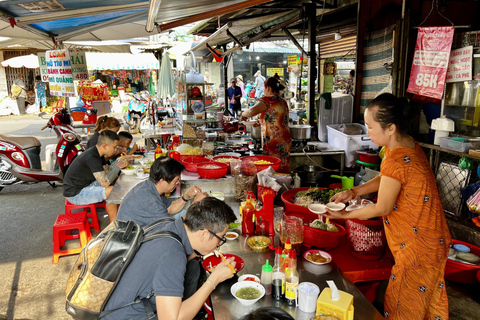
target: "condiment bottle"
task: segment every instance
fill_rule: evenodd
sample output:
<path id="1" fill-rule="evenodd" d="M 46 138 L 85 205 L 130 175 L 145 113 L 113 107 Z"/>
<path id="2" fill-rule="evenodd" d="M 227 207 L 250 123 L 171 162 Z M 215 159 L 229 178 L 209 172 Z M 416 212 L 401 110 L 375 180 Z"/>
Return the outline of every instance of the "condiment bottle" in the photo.
<path id="1" fill-rule="evenodd" d="M 296 269 L 297 262 L 296 255 L 296 251 L 294 250 L 289 251 L 288 268 L 286 269 L 285 278 L 285 302 L 289 305 L 295 305 L 296 301 L 296 295 L 297 289 L 299 282 L 299 275 Z"/>
<path id="2" fill-rule="evenodd" d="M 294 188 L 300 188 L 301 186 L 301 179 L 298 175 L 298 173 L 295 173 L 294 180 L 293 178 L 294 182 Z"/>
<path id="3" fill-rule="evenodd" d="M 247 198 L 246 203 L 242 210 L 242 233 L 245 234 L 250 234 L 254 233 L 255 210 L 251 202 L 251 198 Z"/>
<path id="4" fill-rule="evenodd" d="M 160 156 L 161 158 L 162 152 L 162 148 L 161 150 L 160 144 L 157 144 L 157 146 L 155 150 L 155 159 L 159 158 Z"/>
<path id="5" fill-rule="evenodd" d="M 290 242 L 290 238 L 288 237 L 287 237 L 284 250 L 282 252 L 282 256 L 281 260 L 282 266 L 285 270 L 288 266 L 289 255 L 288 255 L 291 250 L 292 252 L 292 246 Z"/>
<path id="6" fill-rule="evenodd" d="M 284 295 L 285 291 L 285 272 L 281 259 L 282 254 L 282 250 L 281 246 L 277 246 L 275 250 L 275 259 L 273 268 L 272 273 L 272 290 L 273 288 L 272 295 L 273 299 L 277 300 L 281 300 Z"/>
<path id="7" fill-rule="evenodd" d="M 265 290 L 265 294 L 269 295 L 270 294 L 272 293 L 272 267 L 273 266 L 269 265 L 269 261 L 267 258 L 265 265 L 262 266 L 261 280 L 261 284 L 264 286 Z"/>

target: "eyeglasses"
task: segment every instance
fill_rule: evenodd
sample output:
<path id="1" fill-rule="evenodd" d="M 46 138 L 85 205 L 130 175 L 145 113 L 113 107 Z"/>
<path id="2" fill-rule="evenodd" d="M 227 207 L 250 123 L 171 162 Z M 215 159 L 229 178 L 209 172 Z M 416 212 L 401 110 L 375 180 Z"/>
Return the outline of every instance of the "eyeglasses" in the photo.
<path id="1" fill-rule="evenodd" d="M 225 237 L 221 238 L 215 233 L 207 229 L 212 235 L 216 237 L 219 241 L 218 247 L 222 246 L 222 245 L 227 241 Z"/>

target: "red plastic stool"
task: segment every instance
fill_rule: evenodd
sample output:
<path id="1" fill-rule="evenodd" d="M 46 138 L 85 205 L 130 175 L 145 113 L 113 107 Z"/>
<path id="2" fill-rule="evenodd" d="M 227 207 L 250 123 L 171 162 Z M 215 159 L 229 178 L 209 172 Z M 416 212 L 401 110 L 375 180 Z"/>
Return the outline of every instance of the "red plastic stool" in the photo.
<path id="1" fill-rule="evenodd" d="M 90 230 L 87 219 L 86 213 L 83 211 L 69 214 L 62 214 L 58 216 L 54 225 L 53 226 L 53 252 L 52 263 L 57 264 L 60 256 L 76 254 L 80 253 L 82 249 L 88 242 L 91 238 Z M 65 250 L 61 250 L 61 247 L 65 245 L 65 240 L 80 239 L 80 248 Z M 69 234 L 73 230 L 78 230 L 78 234 Z"/>
<path id="2" fill-rule="evenodd" d="M 71 214 L 73 210 L 78 209 L 82 209 L 81 213 L 82 212 L 86 213 L 89 226 L 93 227 L 95 232 L 99 232 L 100 228 L 96 208 L 102 206 L 102 203 L 93 204 L 81 205 L 76 205 L 69 202 L 68 199 L 65 199 L 65 214 Z M 90 218 L 92 222 L 89 222 L 88 218 Z M 105 205 L 105 202 L 103 202 L 103 205 Z M 90 211 L 87 210 L 90 209 Z"/>
<path id="3" fill-rule="evenodd" d="M 104 199 L 104 201 L 97 203 L 95 203 L 95 207 L 98 208 L 102 208 L 106 209 L 106 202 Z"/>

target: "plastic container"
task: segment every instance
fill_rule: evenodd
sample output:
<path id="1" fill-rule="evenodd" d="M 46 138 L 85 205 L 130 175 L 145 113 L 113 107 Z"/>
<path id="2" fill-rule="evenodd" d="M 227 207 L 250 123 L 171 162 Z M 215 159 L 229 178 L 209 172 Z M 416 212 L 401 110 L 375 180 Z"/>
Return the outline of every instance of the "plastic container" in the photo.
<path id="1" fill-rule="evenodd" d="M 461 283 L 466 283 L 471 284 L 475 283 L 480 282 L 480 265 L 476 265 L 464 263 L 450 259 L 447 259 L 445 270 L 445 279 Z M 453 245 L 459 244 L 467 246 L 470 248 L 470 252 L 480 257 L 480 248 L 471 244 L 458 240 L 452 239 Z"/>
<path id="2" fill-rule="evenodd" d="M 269 295 L 272 293 L 272 267 L 269 263 L 269 261 L 267 258 L 265 265 L 262 266 L 261 279 L 261 284 L 263 285 L 265 289 L 265 293 Z"/>
<path id="3" fill-rule="evenodd" d="M 339 232 L 331 232 L 318 229 L 310 227 L 309 224 L 314 220 L 318 218 L 318 215 L 313 214 L 309 213 L 297 212 L 285 212 L 284 216 L 293 216 L 302 218 L 304 225 L 304 232 L 303 245 L 306 247 L 314 247 L 323 248 L 327 250 L 333 249 L 338 246 L 341 240 L 347 233 L 344 227 L 335 222 L 331 221 L 339 230 Z"/>
<path id="4" fill-rule="evenodd" d="M 273 190 L 273 189 L 266 187 L 262 186 L 257 183 L 257 199 L 258 199 L 262 200 L 262 196 L 263 192 L 268 191 L 266 190 L 270 190 L 276 194 Z"/>
<path id="5" fill-rule="evenodd" d="M 281 162 L 281 159 L 275 157 L 269 156 L 246 156 L 241 158 L 242 162 L 242 171 L 247 175 L 253 176 L 254 175 L 258 172 L 267 169 L 270 165 L 276 172 L 280 166 Z M 256 166 L 256 172 L 253 168 L 253 166 L 249 166 L 246 164 L 251 163 L 258 161 L 262 161 L 261 160 L 267 161 L 271 163 L 272 164 L 254 164 L 255 168 Z"/>
<path id="6" fill-rule="evenodd" d="M 190 172 L 197 172 L 197 164 L 207 162 L 213 162 L 206 158 L 202 157 L 198 157 L 181 160 L 181 162 L 185 167 L 186 170 Z"/>
<path id="7" fill-rule="evenodd" d="M 374 153 L 369 153 L 365 151 L 363 151 L 357 150 L 356 153 L 358 154 L 360 162 L 361 161 L 367 163 L 375 164 L 379 164 L 381 162 L 381 158 L 379 157 L 378 152 Z"/>
<path id="8" fill-rule="evenodd" d="M 216 163 L 208 162 L 204 162 L 202 163 L 197 164 L 197 172 L 200 176 L 201 177 L 205 179 L 217 179 L 222 177 L 226 175 L 229 167 L 230 166 L 224 163 L 214 162 Z M 208 166 L 215 166 L 218 168 L 208 168 Z"/>
<path id="9" fill-rule="evenodd" d="M 359 259 L 368 261 L 381 259 L 380 258 L 384 255 L 387 243 L 382 219 L 374 220 L 346 219 L 348 238 L 352 255 Z"/>
<path id="10" fill-rule="evenodd" d="M 371 148 L 377 149 L 378 147 L 372 142 L 370 138 L 366 133 L 366 126 L 359 124 L 353 124 L 361 127 L 364 133 L 359 135 L 348 135 L 341 132 L 337 129 L 341 124 L 334 124 L 332 125 L 327 125 L 328 139 L 328 144 L 337 149 L 345 150 L 345 166 L 350 167 L 355 166 L 355 161 L 359 158 L 355 151 L 359 150 Z"/>
<path id="11" fill-rule="evenodd" d="M 439 139 L 440 147 L 447 149 L 466 153 L 469 149 L 473 149 L 473 145 L 469 142 L 464 142 L 452 140 L 450 137 L 440 137 Z"/>
<path id="12" fill-rule="evenodd" d="M 299 188 L 291 189 L 285 192 L 281 195 L 281 198 L 285 205 L 285 211 L 301 212 L 311 214 L 310 210 L 306 207 L 301 206 L 294 204 L 292 199 L 293 199 L 297 192 L 310 189 L 312 189 L 308 187 L 301 187 L 303 188 Z M 320 188 L 317 189 L 323 190 L 325 188 Z"/>
<path id="13" fill-rule="evenodd" d="M 354 99 L 352 95 L 348 94 L 334 93 L 332 95 L 332 109 L 325 109 L 325 99 L 321 97 L 318 101 L 318 109 L 317 113 L 318 117 L 318 139 L 321 141 L 327 141 L 328 134 L 326 126 L 332 124 L 349 123 L 352 121 L 353 107 L 353 103 Z"/>

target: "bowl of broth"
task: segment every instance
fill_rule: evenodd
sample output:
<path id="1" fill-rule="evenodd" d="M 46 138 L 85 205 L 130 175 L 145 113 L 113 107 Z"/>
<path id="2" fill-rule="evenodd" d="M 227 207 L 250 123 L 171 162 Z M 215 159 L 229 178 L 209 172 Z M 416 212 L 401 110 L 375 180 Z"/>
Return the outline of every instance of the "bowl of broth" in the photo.
<path id="1" fill-rule="evenodd" d="M 265 294 L 265 288 L 260 284 L 256 282 L 252 281 L 241 281 L 232 285 L 231 289 L 231 293 L 238 301 L 244 305 L 251 305 L 255 303 L 262 298 Z"/>

